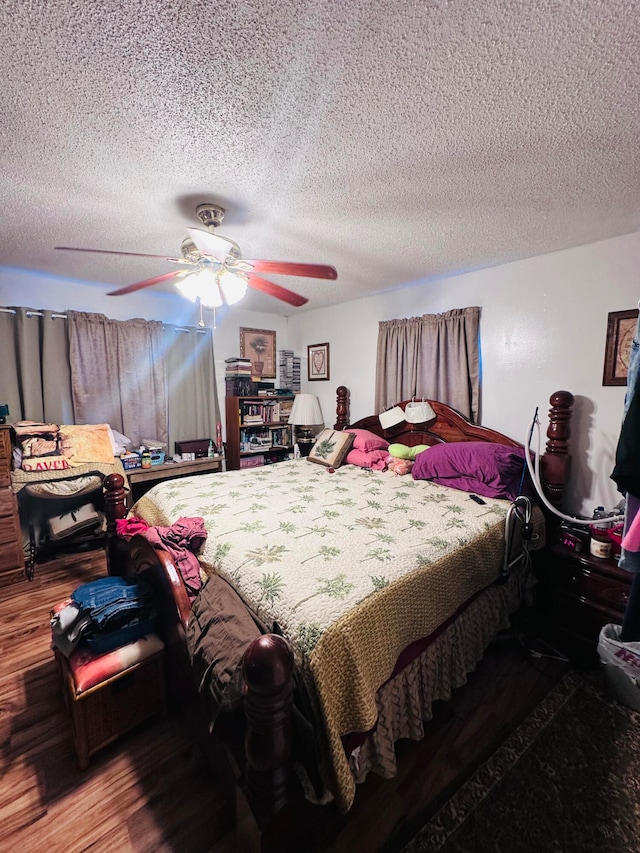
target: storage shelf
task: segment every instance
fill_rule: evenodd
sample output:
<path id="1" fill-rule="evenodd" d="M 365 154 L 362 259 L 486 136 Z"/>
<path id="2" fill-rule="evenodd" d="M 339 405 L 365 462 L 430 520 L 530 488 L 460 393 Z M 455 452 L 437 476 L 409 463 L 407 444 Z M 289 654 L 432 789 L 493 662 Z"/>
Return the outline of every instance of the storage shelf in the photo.
<path id="1" fill-rule="evenodd" d="M 228 470 L 239 470 L 241 459 L 250 459 L 265 455 L 265 464 L 270 464 L 275 460 L 268 455 L 276 456 L 280 454 L 284 460 L 287 453 L 293 451 L 293 443 L 289 444 L 272 443 L 254 447 L 248 450 L 242 449 L 250 443 L 248 439 L 259 432 L 264 434 L 260 437 L 266 441 L 276 439 L 281 441 L 292 436 L 292 428 L 288 421 L 288 413 L 293 401 L 292 397 L 279 397 L 249 396 L 245 397 L 227 396 L 225 400 L 226 426 L 226 461 Z M 267 417 L 286 413 L 286 418 L 247 423 L 243 420 L 247 412 L 258 415 L 263 414 Z M 287 407 L 281 412 L 280 406 Z M 261 464 L 256 458 L 256 465 Z"/>

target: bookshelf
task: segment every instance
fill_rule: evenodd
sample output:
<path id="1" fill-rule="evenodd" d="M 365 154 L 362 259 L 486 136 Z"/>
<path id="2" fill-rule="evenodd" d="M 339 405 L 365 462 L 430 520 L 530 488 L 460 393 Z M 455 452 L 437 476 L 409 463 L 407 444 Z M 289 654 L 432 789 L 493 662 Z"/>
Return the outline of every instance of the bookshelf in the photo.
<path id="1" fill-rule="evenodd" d="M 287 422 L 294 400 L 293 396 L 225 396 L 226 421 L 226 460 L 227 470 L 235 470 L 278 462 L 286 459 L 293 448 L 292 427 Z"/>

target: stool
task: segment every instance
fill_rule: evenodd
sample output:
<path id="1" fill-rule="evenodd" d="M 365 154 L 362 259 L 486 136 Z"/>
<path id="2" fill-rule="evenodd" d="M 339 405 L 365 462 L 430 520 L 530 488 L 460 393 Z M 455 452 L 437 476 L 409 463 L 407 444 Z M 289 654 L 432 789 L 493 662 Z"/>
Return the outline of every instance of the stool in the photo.
<path id="1" fill-rule="evenodd" d="M 80 768 L 85 769 L 88 765 L 90 756 L 119 737 L 153 716 L 166 714 L 166 696 L 164 672 L 164 645 L 156 634 L 151 633 L 135 641 L 100 655 L 79 647 L 67 658 L 58 649 L 54 649 L 59 672 L 62 680 L 65 703 L 72 722 L 74 740 Z"/>

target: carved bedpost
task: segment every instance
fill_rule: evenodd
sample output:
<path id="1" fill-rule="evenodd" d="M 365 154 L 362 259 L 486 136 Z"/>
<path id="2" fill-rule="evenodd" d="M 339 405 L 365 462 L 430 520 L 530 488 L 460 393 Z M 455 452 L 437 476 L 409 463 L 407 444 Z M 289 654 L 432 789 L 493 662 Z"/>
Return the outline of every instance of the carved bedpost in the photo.
<path id="1" fill-rule="evenodd" d="M 564 490 L 569 477 L 570 470 L 569 439 L 571 435 L 571 420 L 574 397 L 570 392 L 561 390 L 551 395 L 550 399 L 549 422 L 547 433 L 546 453 L 541 459 L 541 469 L 549 499 L 554 506 L 561 507 Z"/>
<path id="2" fill-rule="evenodd" d="M 116 563 L 116 554 L 117 538 L 116 521 L 121 518 L 125 518 L 127 514 L 126 501 L 126 495 L 124 487 L 124 479 L 122 475 L 116 473 L 106 476 L 103 482 L 106 524 L 108 572 L 112 574 L 112 568 Z"/>
<path id="3" fill-rule="evenodd" d="M 348 403 L 349 393 L 348 389 L 344 386 L 339 386 L 336 391 L 337 396 L 336 403 L 336 421 L 334 425 L 334 429 L 341 430 L 349 423 L 349 407 Z"/>
<path id="4" fill-rule="evenodd" d="M 284 805 L 289 795 L 290 763 L 292 741 L 291 714 L 293 699 L 292 677 L 293 671 L 293 655 L 287 642 L 281 636 L 266 634 L 253 641 L 244 653 L 243 668 L 246 685 L 244 705 L 247 724 L 245 739 L 247 794 L 257 821 L 260 826 Z"/>

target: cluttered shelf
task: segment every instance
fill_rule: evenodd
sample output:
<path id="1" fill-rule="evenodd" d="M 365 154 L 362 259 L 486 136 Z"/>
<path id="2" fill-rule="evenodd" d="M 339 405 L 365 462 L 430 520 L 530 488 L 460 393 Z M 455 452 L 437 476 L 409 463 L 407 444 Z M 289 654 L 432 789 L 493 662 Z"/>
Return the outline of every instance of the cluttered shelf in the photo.
<path id="1" fill-rule="evenodd" d="M 221 470 L 223 459 L 222 453 L 212 457 L 206 457 L 185 461 L 169 461 L 146 468 L 138 468 L 127 470 L 130 487 L 130 501 L 134 502 L 153 486 L 157 483 L 167 479 L 175 479 L 197 474 L 212 473 Z"/>

